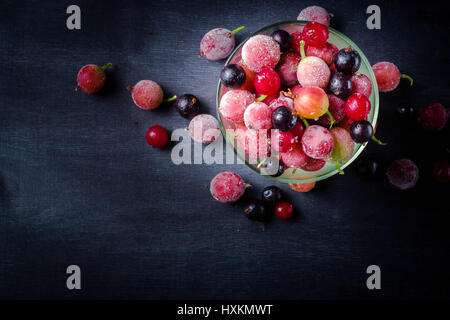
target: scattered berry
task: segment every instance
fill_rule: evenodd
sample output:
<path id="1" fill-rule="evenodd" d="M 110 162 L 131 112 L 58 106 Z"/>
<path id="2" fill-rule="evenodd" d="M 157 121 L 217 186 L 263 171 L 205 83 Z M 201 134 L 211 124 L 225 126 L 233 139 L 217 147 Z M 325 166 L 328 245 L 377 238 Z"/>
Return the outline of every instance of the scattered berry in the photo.
<path id="1" fill-rule="evenodd" d="M 280 46 L 280 48 L 281 52 L 285 52 L 289 50 L 291 46 L 291 35 L 287 32 L 284 30 L 275 30 L 271 35 L 271 36 Z"/>
<path id="2" fill-rule="evenodd" d="M 223 95 L 220 102 L 219 106 L 219 110 L 222 116 L 226 119 L 235 123 L 242 123 L 244 120 L 244 113 L 247 106 L 254 102 L 254 95 L 248 91 L 244 90 L 230 90 Z"/>
<path id="3" fill-rule="evenodd" d="M 265 205 L 274 207 L 282 198 L 282 194 L 281 189 L 276 186 L 271 185 L 273 186 L 264 187 L 262 194 L 262 200 Z"/>
<path id="4" fill-rule="evenodd" d="M 371 95 L 372 89 L 372 84 L 369 78 L 365 75 L 361 73 L 356 73 L 351 76 L 352 88 L 351 94 L 355 93 L 359 93 L 364 94 L 368 99 Z"/>
<path id="5" fill-rule="evenodd" d="M 274 68 L 277 64 L 280 58 L 280 47 L 278 43 L 271 37 L 266 35 L 257 35 L 250 38 L 244 45 L 241 52 L 243 61 L 247 67 L 251 70 L 255 72 L 259 72 L 265 68 Z"/>
<path id="6" fill-rule="evenodd" d="M 245 208 L 244 211 L 245 214 L 249 219 L 259 221 L 267 221 L 271 219 L 273 215 L 273 213 L 266 207 L 262 201 L 258 199 L 254 199 L 249 202 Z"/>
<path id="7" fill-rule="evenodd" d="M 425 130 L 430 131 L 438 131 L 444 128 L 448 119 L 450 114 L 442 104 L 438 103 L 432 103 L 424 107 L 419 110 L 418 122 L 421 127 Z"/>
<path id="8" fill-rule="evenodd" d="M 219 137 L 220 133 L 220 127 L 218 122 L 216 118 L 210 115 L 206 114 L 199 114 L 193 118 L 190 122 L 189 127 L 188 126 L 190 136 L 196 141 L 202 143 L 210 143 L 214 141 Z"/>
<path id="9" fill-rule="evenodd" d="M 286 87 L 292 87 L 298 82 L 297 78 L 297 74 L 298 64 L 300 63 L 301 57 L 296 54 L 291 52 L 287 52 L 282 55 L 278 64 L 275 70 L 279 74 L 280 80 L 282 85 Z"/>
<path id="10" fill-rule="evenodd" d="M 368 157 L 365 157 L 358 159 L 356 168 L 358 174 L 360 178 L 367 180 L 375 179 L 375 178 L 379 177 L 380 173 L 380 165 L 378 161 L 372 158 Z"/>
<path id="11" fill-rule="evenodd" d="M 303 151 L 310 157 L 316 159 L 323 159 L 330 155 L 333 149 L 334 145 L 334 141 L 332 136 L 329 130 L 320 126 L 316 125 L 312 125 L 307 128 L 306 129 L 301 140 Z"/>
<path id="12" fill-rule="evenodd" d="M 298 144 L 295 148 L 290 151 L 283 153 L 279 154 L 281 155 L 281 159 L 286 166 L 286 167 L 291 168 L 299 168 L 303 166 L 308 162 L 309 158 L 305 153 L 302 148 L 300 144 Z"/>
<path id="13" fill-rule="evenodd" d="M 245 124 L 248 129 L 253 129 L 257 130 L 266 129 L 270 129 L 272 126 L 272 121 L 271 117 L 272 115 L 272 111 L 268 105 L 262 102 L 254 102 L 248 106 L 245 110 L 244 115 L 244 120 Z"/>
<path id="14" fill-rule="evenodd" d="M 419 176 L 419 170 L 415 164 L 415 163 L 408 159 L 401 159 L 395 161 L 391 163 L 387 170 L 386 175 L 389 182 L 395 187 L 401 190 L 409 189 L 415 186 L 418 180 Z"/>
<path id="15" fill-rule="evenodd" d="M 278 130 L 273 130 L 271 136 L 271 145 L 275 151 L 282 153 L 288 152 L 290 151 L 297 145 L 298 139 L 291 131 L 285 132 Z"/>
<path id="16" fill-rule="evenodd" d="M 450 181 L 450 168 L 448 160 L 441 160 L 433 163 L 432 170 L 432 175 L 434 179 L 438 182 L 442 183 L 446 183 Z"/>
<path id="17" fill-rule="evenodd" d="M 351 137 L 349 133 L 344 129 L 339 127 L 335 127 L 330 130 L 330 132 L 333 137 L 334 141 L 334 147 L 332 153 L 332 160 L 337 163 L 341 164 L 346 162 L 353 155 L 354 147 L 354 142 Z"/>
<path id="18" fill-rule="evenodd" d="M 327 27 L 320 23 L 314 22 L 308 22 L 304 27 L 302 33 L 302 38 L 308 45 L 313 46 L 319 47 L 324 46 L 327 42 L 329 36 L 329 32 Z"/>
<path id="19" fill-rule="evenodd" d="M 271 122 L 274 128 L 283 131 L 288 131 L 292 129 L 296 123 L 297 122 L 297 118 L 292 112 L 290 109 L 284 106 L 280 106 L 273 111 L 271 115 Z"/>
<path id="20" fill-rule="evenodd" d="M 315 186 L 316 183 L 314 182 L 309 182 L 311 183 L 307 183 L 289 184 L 290 188 L 298 192 L 308 192 L 312 190 Z"/>
<path id="21" fill-rule="evenodd" d="M 361 62 L 360 54 L 349 46 L 347 48 L 339 50 L 339 51 L 334 57 L 333 62 L 334 60 L 334 65 L 338 72 L 341 72 L 350 75 L 356 72 L 359 69 Z"/>
<path id="22" fill-rule="evenodd" d="M 372 69 L 375 75 L 378 87 L 379 92 L 387 92 L 392 91 L 399 85 L 401 78 L 406 78 L 410 81 L 410 85 L 413 86 L 413 80 L 409 75 L 401 74 L 398 68 L 395 64 L 388 62 L 379 62 L 372 66 Z"/>
<path id="23" fill-rule="evenodd" d="M 175 106 L 181 116 L 188 119 L 191 119 L 198 115 L 200 111 L 200 103 L 198 99 L 198 98 L 191 94 L 185 94 L 177 98 L 175 102 Z"/>
<path id="24" fill-rule="evenodd" d="M 296 112 L 297 110 L 298 115 L 307 119 L 314 119 L 318 118 L 324 114 L 328 111 L 329 103 L 328 97 L 324 90 L 318 87 L 304 87 L 297 90 L 296 89 L 297 93 L 294 101 Z"/>
<path id="25" fill-rule="evenodd" d="M 104 71 L 108 68 L 113 64 L 109 63 L 102 67 L 97 66 L 92 64 L 83 66 L 79 71 L 77 77 L 77 82 L 79 87 L 85 92 L 89 94 L 95 93 L 99 91 L 103 88 L 105 82 L 106 76 Z"/>
<path id="26" fill-rule="evenodd" d="M 246 80 L 246 73 L 244 69 L 240 66 L 235 64 L 229 64 L 222 69 L 221 73 L 220 78 L 222 82 L 226 87 L 233 88 L 239 88 L 244 85 L 244 84 Z"/>
<path id="27" fill-rule="evenodd" d="M 345 98 L 346 97 L 352 92 L 352 82 L 349 76 L 343 73 L 339 72 L 337 72 L 332 75 L 328 84 L 328 90 L 330 91 L 336 96 Z"/>
<path id="28" fill-rule="evenodd" d="M 323 8 L 319 6 L 309 6 L 305 8 L 298 14 L 297 20 L 304 21 L 312 21 L 320 23 L 326 26 L 330 26 L 330 21 L 331 15 Z"/>
<path id="29" fill-rule="evenodd" d="M 232 31 L 222 28 L 216 28 L 211 30 L 204 35 L 201 41 L 201 46 L 200 44 L 201 51 L 198 57 L 204 56 L 208 59 L 214 61 L 224 59 L 230 55 L 233 50 L 235 46 L 235 39 L 234 35 L 245 27 L 241 27 Z"/>
<path id="30" fill-rule="evenodd" d="M 162 126 L 158 125 L 154 125 L 149 128 L 146 133 L 146 142 L 154 148 L 160 148 L 166 145 L 166 144 L 168 140 L 168 134 L 167 132 Z"/>
<path id="31" fill-rule="evenodd" d="M 345 112 L 348 117 L 354 120 L 363 120 L 369 113 L 371 108 L 371 104 L 368 98 L 364 95 L 360 93 L 355 93 L 350 96 L 345 103 Z"/>
<path id="32" fill-rule="evenodd" d="M 338 52 L 338 48 L 333 44 L 327 42 L 326 44 L 320 47 L 310 46 L 309 45 L 305 51 L 307 56 L 314 56 L 319 58 L 323 60 L 327 65 L 331 65 L 333 63 L 333 59 L 334 55 Z"/>
<path id="33" fill-rule="evenodd" d="M 291 204 L 287 202 L 281 201 L 277 203 L 275 207 L 275 215 L 280 219 L 285 220 L 291 218 L 293 213 L 293 208 Z"/>
<path id="34" fill-rule="evenodd" d="M 234 202 L 241 198 L 245 191 L 246 186 L 244 181 L 238 174 L 231 172 L 221 172 L 215 176 L 212 180 L 210 184 L 210 191 L 213 197 L 217 200 L 224 203 L 230 202 Z"/>
<path id="35" fill-rule="evenodd" d="M 147 110 L 151 110 L 156 108 L 162 103 L 163 99 L 163 92 L 160 86 L 155 82 L 151 80 L 142 80 L 137 83 L 131 88 L 132 92 L 132 98 L 135 104 L 140 108 Z"/>
<path id="36" fill-rule="evenodd" d="M 270 68 L 266 68 L 257 73 L 254 79 L 254 86 L 256 91 L 264 95 L 274 95 L 279 92 L 280 86 L 280 78 L 277 72 Z"/>

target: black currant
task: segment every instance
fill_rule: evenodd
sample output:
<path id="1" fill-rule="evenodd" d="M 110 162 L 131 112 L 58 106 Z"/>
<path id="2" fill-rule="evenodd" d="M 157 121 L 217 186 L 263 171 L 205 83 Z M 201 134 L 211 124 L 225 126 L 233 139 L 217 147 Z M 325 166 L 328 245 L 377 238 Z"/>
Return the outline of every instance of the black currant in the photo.
<path id="1" fill-rule="evenodd" d="M 297 117 L 294 115 L 290 109 L 284 106 L 280 106 L 275 109 L 272 114 L 272 124 L 275 129 L 279 129 L 281 131 L 286 132 L 292 129 L 295 125 L 297 121 Z"/>
<path id="2" fill-rule="evenodd" d="M 352 89 L 352 83 L 349 75 L 347 75 L 341 72 L 337 72 L 332 75 L 329 82 L 328 87 L 329 91 L 331 91 L 335 96 L 342 97 L 346 97 L 351 93 Z"/>
<path id="3" fill-rule="evenodd" d="M 266 207 L 262 201 L 258 199 L 255 199 L 250 201 L 247 205 L 244 210 L 244 212 L 249 219 L 259 221 L 266 221 L 271 220 L 269 219 L 273 217 L 273 211 Z"/>
<path id="4" fill-rule="evenodd" d="M 282 198 L 282 194 L 281 189 L 276 186 L 271 185 L 273 186 L 264 187 L 262 194 L 262 200 L 266 205 L 271 206 L 275 206 L 277 202 L 279 202 Z"/>
<path id="5" fill-rule="evenodd" d="M 278 158 L 270 157 L 264 161 L 261 170 L 262 173 L 270 176 L 275 177 L 281 176 L 284 172 L 285 171 L 285 167 L 282 161 L 277 159 Z"/>
<path id="6" fill-rule="evenodd" d="M 233 88 L 238 88 L 242 86 L 245 82 L 246 80 L 246 74 L 243 68 L 240 66 L 236 64 L 229 64 L 222 69 L 220 76 L 220 78 L 222 82 L 226 87 Z"/>
<path id="7" fill-rule="evenodd" d="M 353 49 L 349 46 L 348 48 L 342 49 L 334 56 L 333 60 L 337 71 L 350 75 L 356 72 L 359 68 L 361 63 L 361 59 L 359 53 Z"/>
<path id="8" fill-rule="evenodd" d="M 200 111 L 200 103 L 198 99 L 198 98 L 193 95 L 189 94 L 185 94 L 181 96 L 175 101 L 175 105 L 178 111 L 182 117 L 189 119 L 191 119 L 198 115 Z"/>
<path id="9" fill-rule="evenodd" d="M 281 52 L 285 52 L 289 50 L 291 45 L 291 35 L 287 32 L 284 30 L 275 30 L 271 35 L 271 36 L 280 46 L 280 48 Z"/>
<path id="10" fill-rule="evenodd" d="M 368 157 L 364 157 L 359 159 L 358 159 L 356 167 L 358 175 L 360 178 L 369 180 L 372 179 L 378 178 L 381 176 L 380 163 L 376 160 L 372 158 Z"/>
<path id="11" fill-rule="evenodd" d="M 351 125 L 350 130 L 350 134 L 353 140 L 358 143 L 361 143 L 369 141 L 372 138 L 373 134 L 373 128 L 370 122 L 366 120 L 359 120 L 361 121 L 356 121 Z"/>

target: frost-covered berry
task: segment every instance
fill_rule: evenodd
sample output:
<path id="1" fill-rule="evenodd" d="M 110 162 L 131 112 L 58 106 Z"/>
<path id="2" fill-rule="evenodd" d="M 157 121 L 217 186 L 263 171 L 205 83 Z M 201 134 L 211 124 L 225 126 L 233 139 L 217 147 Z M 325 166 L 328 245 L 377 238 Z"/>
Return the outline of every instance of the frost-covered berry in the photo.
<path id="1" fill-rule="evenodd" d="M 308 46 L 305 52 L 307 56 L 314 56 L 319 58 L 326 62 L 330 66 L 333 62 L 333 58 L 335 54 L 339 51 L 337 47 L 333 44 L 327 42 L 324 46 L 318 47 L 312 46 Z"/>
<path id="2" fill-rule="evenodd" d="M 339 127 L 335 127 L 330 130 L 331 135 L 333 136 L 334 142 L 334 147 L 332 153 L 332 158 L 334 162 L 341 163 L 345 163 L 352 156 L 354 149 L 354 142 L 348 131 Z"/>
<path id="3" fill-rule="evenodd" d="M 272 122 L 271 118 L 272 112 L 271 108 L 263 102 L 254 102 L 248 106 L 245 110 L 244 115 L 244 122 L 247 128 L 256 130 L 269 129 L 272 127 Z"/>
<path id="4" fill-rule="evenodd" d="M 298 66 L 297 73 L 297 78 L 299 83 L 304 87 L 315 87 L 326 88 L 328 84 L 331 75 L 330 70 L 327 64 L 321 59 L 317 57 L 311 56 L 302 59 Z"/>
<path id="5" fill-rule="evenodd" d="M 259 72 L 265 68 L 274 68 L 277 64 L 279 62 L 281 53 L 279 44 L 271 37 L 266 35 L 257 35 L 250 38 L 244 45 L 242 49 L 242 57 L 243 61 L 247 67 L 251 70 L 255 72 Z"/>
<path id="6" fill-rule="evenodd" d="M 406 159 L 400 159 L 391 163 L 386 172 L 387 179 L 392 185 L 398 189 L 403 190 L 410 189 L 416 185 L 419 177 L 419 169 L 412 160 Z"/>
<path id="7" fill-rule="evenodd" d="M 210 187 L 210 191 L 213 197 L 217 200 L 224 203 L 235 202 L 241 198 L 245 191 L 246 186 L 244 181 L 241 176 L 236 173 L 230 172 L 221 172 L 214 177 L 211 182 Z"/>
<path id="8" fill-rule="evenodd" d="M 372 69 L 375 75 L 378 87 L 379 92 L 387 92 L 392 91 L 399 85 L 401 78 L 405 78 L 409 80 L 411 85 L 413 84 L 413 79 L 409 76 L 401 73 L 397 66 L 395 64 L 388 62 L 379 62 L 372 66 Z"/>
<path id="9" fill-rule="evenodd" d="M 340 123 L 344 118 L 346 116 L 345 111 L 344 104 L 345 106 L 345 101 L 340 98 L 333 95 L 332 94 L 328 94 L 329 105 L 328 110 L 331 114 L 333 117 L 335 125 L 336 124 Z M 325 126 L 329 126 L 331 122 L 330 121 L 330 117 L 326 114 L 320 117 L 317 122 L 321 125 Z"/>
<path id="10" fill-rule="evenodd" d="M 299 143 L 295 148 L 290 151 L 283 153 L 279 154 L 281 155 L 281 159 L 286 166 L 286 167 L 293 168 L 299 168 L 303 166 L 307 163 L 309 158 L 302 149 L 301 145 Z"/>
<path id="11" fill-rule="evenodd" d="M 79 71 L 77 77 L 77 83 L 80 88 L 85 92 L 89 94 L 95 93 L 101 90 L 104 85 L 106 77 L 104 70 L 105 70 L 113 65 L 110 63 L 102 67 L 97 66 L 92 64 L 83 66 Z"/>
<path id="12" fill-rule="evenodd" d="M 219 110 L 222 116 L 226 119 L 235 123 L 242 123 L 244 120 L 244 113 L 247 106 L 254 102 L 255 98 L 253 94 L 246 90 L 230 90 L 223 95 L 220 101 Z"/>
<path id="13" fill-rule="evenodd" d="M 218 122 L 216 118 L 210 115 L 206 114 L 201 114 L 196 116 L 191 120 L 188 128 L 190 136 L 196 141 L 202 143 L 210 143 L 214 141 L 219 137 L 220 133 L 220 127 Z"/>
<path id="14" fill-rule="evenodd" d="M 297 20 L 304 21 L 312 21 L 320 23 L 324 25 L 329 26 L 330 24 L 331 15 L 323 8 L 319 6 L 309 6 L 305 8 L 298 14 Z"/>
<path id="15" fill-rule="evenodd" d="M 244 28 L 243 26 L 232 31 L 222 28 L 216 28 L 211 30 L 204 35 L 201 41 L 201 46 L 200 44 L 201 51 L 198 57 L 204 56 L 208 59 L 213 61 L 218 60 L 224 59 L 230 55 L 233 50 L 235 46 L 235 33 L 236 33 Z"/>
<path id="16" fill-rule="evenodd" d="M 163 92 L 160 86 L 155 82 L 151 80 L 141 80 L 132 87 L 132 98 L 135 104 L 139 107 L 145 110 L 151 110 L 156 108 L 160 105 L 163 100 Z"/>
<path id="17" fill-rule="evenodd" d="M 251 160 L 264 158 L 270 155 L 271 148 L 270 143 L 270 137 L 269 133 L 265 130 L 255 130 L 244 127 L 238 130 L 238 143 L 243 151 L 250 156 Z"/>
<path id="18" fill-rule="evenodd" d="M 372 90 L 372 84 L 369 78 L 365 75 L 361 73 L 356 73 L 351 76 L 352 87 L 352 91 L 351 94 L 355 93 L 359 93 L 363 94 L 368 98 L 370 97 Z"/>
<path id="19" fill-rule="evenodd" d="M 275 70 L 279 75 L 282 85 L 286 87 L 292 87 L 298 82 L 297 77 L 297 69 L 301 59 L 301 57 L 293 52 L 289 52 L 282 55 L 278 64 Z"/>
<path id="20" fill-rule="evenodd" d="M 432 103 L 420 109 L 418 117 L 418 122 L 421 127 L 425 130 L 430 131 L 438 131 L 444 128 L 446 124 L 449 117 L 450 112 L 446 110 L 446 109 L 442 104 L 438 103 Z"/>
<path id="21" fill-rule="evenodd" d="M 318 125 L 312 125 L 307 128 L 304 133 L 301 140 L 303 150 L 306 154 L 308 156 L 315 159 L 323 159 L 330 155 L 333 149 L 334 145 L 334 141 L 330 131 L 323 127 Z"/>

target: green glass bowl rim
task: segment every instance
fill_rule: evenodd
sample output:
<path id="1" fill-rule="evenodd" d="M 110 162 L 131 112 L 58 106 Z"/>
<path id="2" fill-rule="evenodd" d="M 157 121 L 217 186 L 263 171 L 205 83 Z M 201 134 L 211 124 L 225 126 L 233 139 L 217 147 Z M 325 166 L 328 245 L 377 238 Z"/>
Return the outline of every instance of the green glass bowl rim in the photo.
<path id="1" fill-rule="evenodd" d="M 295 184 L 315 182 L 326 179 L 339 173 L 337 169 L 332 170 L 326 174 L 308 179 L 296 180 L 287 179 L 279 177 L 274 177 L 267 175 L 261 175 L 259 171 L 247 162 L 237 151 L 233 144 L 227 139 L 226 130 L 221 119 L 219 108 L 219 99 L 221 84 L 220 78 L 219 77 L 216 95 L 216 111 L 223 137 L 233 150 L 234 152 L 245 165 L 260 175 L 279 182 Z M 310 21 L 296 20 L 292 20 L 290 21 L 286 21 L 278 22 L 262 28 L 253 33 L 238 45 L 233 51 L 226 61 L 224 66 L 228 65 L 238 51 L 248 40 L 250 38 L 267 30 L 288 25 L 299 24 L 303 25 Z M 372 91 L 374 94 L 374 104 L 372 107 L 374 110 L 373 118 L 371 123 L 374 128 L 376 127 L 379 109 L 379 97 L 378 88 L 375 76 L 371 67 L 368 69 L 370 81 L 372 82 Z M 369 61 L 361 49 L 349 38 L 344 34 L 337 30 L 331 27 L 327 27 L 330 31 L 344 39 L 354 49 L 359 53 L 362 60 L 366 65 L 371 66 Z M 358 150 L 354 153 L 350 159 L 340 166 L 342 170 L 348 166 L 359 156 L 368 143 L 364 143 L 359 146 Z"/>

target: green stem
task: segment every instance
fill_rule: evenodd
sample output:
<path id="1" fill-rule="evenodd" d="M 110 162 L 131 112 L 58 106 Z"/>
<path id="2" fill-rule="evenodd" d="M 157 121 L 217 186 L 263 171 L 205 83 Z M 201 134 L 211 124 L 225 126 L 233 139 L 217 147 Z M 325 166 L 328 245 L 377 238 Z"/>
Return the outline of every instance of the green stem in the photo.
<path id="1" fill-rule="evenodd" d="M 111 63 L 109 63 L 99 68 L 102 69 L 100 70 L 104 71 L 108 68 L 112 67 L 114 65 Z"/>
<path id="2" fill-rule="evenodd" d="M 404 74 L 403 74 L 399 77 L 407 79 L 410 81 L 410 86 L 413 86 L 413 78 L 411 76 Z"/>
<path id="3" fill-rule="evenodd" d="M 238 32 L 245 28 L 245 26 L 240 26 L 242 27 L 239 27 L 233 30 L 231 33 L 234 35 Z"/>
<path id="4" fill-rule="evenodd" d="M 300 43 L 300 49 L 301 57 L 302 59 L 306 58 L 306 56 L 304 46 L 305 43 L 304 40 L 301 40 Z"/>
<path id="5" fill-rule="evenodd" d="M 336 162 L 335 164 L 336 168 L 339 172 L 339 174 L 343 175 L 344 173 L 344 172 L 340 167 L 339 163 Z"/>
<path id="6" fill-rule="evenodd" d="M 258 169 L 264 164 L 267 159 L 267 157 L 265 157 L 257 166 Z"/>
<path id="7" fill-rule="evenodd" d="M 266 98 L 267 98 L 268 95 L 261 95 L 259 98 L 255 99 L 255 101 L 260 102 L 264 100 Z"/>
<path id="8" fill-rule="evenodd" d="M 330 129 L 332 128 L 335 121 L 332 115 L 329 111 L 328 109 L 326 113 L 328 116 L 330 121 L 330 125 L 329 129 Z"/>
<path id="9" fill-rule="evenodd" d="M 292 174 L 295 174 L 296 170 L 298 169 L 296 168 L 294 168 L 292 172 Z"/>
<path id="10" fill-rule="evenodd" d="M 381 141 L 378 139 L 373 135 L 371 138 L 371 140 L 375 141 L 377 144 L 383 146 L 384 146 L 388 144 Z"/>
<path id="11" fill-rule="evenodd" d="M 177 95 L 173 95 L 172 97 L 164 99 L 163 102 L 165 103 L 170 102 L 176 99 L 177 99 Z"/>
<path id="12" fill-rule="evenodd" d="M 299 117 L 303 123 L 306 129 L 307 128 L 309 127 L 309 123 L 307 121 L 304 117 L 299 116 Z"/>

